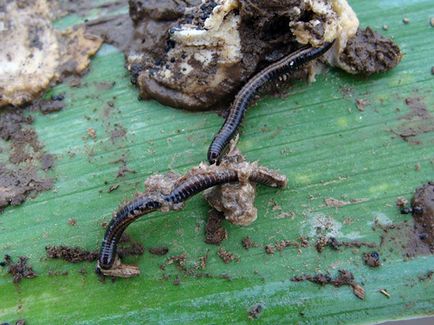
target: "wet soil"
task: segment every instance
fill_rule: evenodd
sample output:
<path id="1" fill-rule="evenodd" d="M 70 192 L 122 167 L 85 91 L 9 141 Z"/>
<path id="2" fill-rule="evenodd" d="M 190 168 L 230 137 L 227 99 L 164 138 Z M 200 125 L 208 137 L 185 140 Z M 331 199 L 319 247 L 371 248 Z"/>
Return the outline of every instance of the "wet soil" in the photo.
<path id="1" fill-rule="evenodd" d="M 9 205 L 19 205 L 27 199 L 35 197 L 39 192 L 51 189 L 53 184 L 52 180 L 43 172 L 52 168 L 54 164 L 54 157 L 45 152 L 43 146 L 39 141 L 36 131 L 32 128 L 33 118 L 21 109 L 13 108 L 0 109 L 0 140 L 3 140 L 5 146 L 4 150 L 7 154 L 7 161 L 0 161 L 0 210 Z"/>
<path id="2" fill-rule="evenodd" d="M 349 39 L 348 44 L 339 58 L 343 63 L 349 66 L 351 72 L 359 74 L 370 75 L 375 73 L 388 71 L 396 66 L 400 62 L 402 55 L 399 48 L 391 39 L 385 38 L 368 27 L 364 30 L 359 29 L 354 37 Z"/>
<path id="3" fill-rule="evenodd" d="M 89 251 L 79 247 L 74 247 L 62 245 L 57 246 L 49 246 L 45 247 L 47 257 L 54 259 L 61 259 L 70 263 L 88 262 L 92 262 L 98 260 L 99 251 L 97 250 Z M 129 256 L 142 256 L 145 250 L 141 243 L 130 238 L 128 235 L 124 234 L 119 242 L 117 253 L 119 257 L 123 258 Z"/>
<path id="4" fill-rule="evenodd" d="M 364 300 L 365 294 L 363 287 L 355 281 L 353 273 L 347 270 L 339 270 L 338 275 L 334 278 L 327 274 L 320 273 L 313 275 L 309 275 L 295 276 L 290 280 L 294 282 L 299 282 L 308 281 L 317 284 L 321 286 L 330 285 L 337 287 L 346 286 L 350 286 L 353 290 L 354 295 L 359 299 Z"/>
<path id="5" fill-rule="evenodd" d="M 28 258 L 23 256 L 19 257 L 18 261 L 14 263 L 12 259 L 9 255 L 5 255 L 3 260 L 0 264 L 1 267 L 7 268 L 7 272 L 12 275 L 13 283 L 19 283 L 22 279 L 26 278 L 28 279 L 33 278 L 37 276 L 35 272 L 33 271 L 32 266 L 28 264 Z"/>
<path id="6" fill-rule="evenodd" d="M 429 111 L 422 97 L 410 97 L 405 99 L 405 104 L 411 111 L 405 115 L 398 118 L 404 122 L 396 128 L 392 129 L 391 132 L 395 134 L 408 143 L 417 145 L 422 143 L 417 136 L 434 131 L 434 125 L 433 121 L 434 117 L 432 115 Z"/>
<path id="7" fill-rule="evenodd" d="M 166 247 L 153 247 L 148 249 L 148 252 L 151 254 L 159 256 L 163 256 L 167 254 L 169 251 L 170 250 Z"/>
<path id="8" fill-rule="evenodd" d="M 353 248 L 359 248 L 363 247 L 376 248 L 378 245 L 374 243 L 370 242 L 354 241 L 344 242 L 346 241 L 340 241 L 333 237 L 320 237 L 317 241 L 315 246 L 318 253 L 321 253 L 324 249 L 326 247 L 330 247 L 331 249 L 338 250 L 342 247 Z"/>
<path id="9" fill-rule="evenodd" d="M 224 240 L 227 239 L 227 232 L 223 225 L 225 218 L 223 213 L 213 209 L 208 212 L 208 219 L 207 223 L 205 227 L 205 243 L 209 244 L 218 245 Z"/>

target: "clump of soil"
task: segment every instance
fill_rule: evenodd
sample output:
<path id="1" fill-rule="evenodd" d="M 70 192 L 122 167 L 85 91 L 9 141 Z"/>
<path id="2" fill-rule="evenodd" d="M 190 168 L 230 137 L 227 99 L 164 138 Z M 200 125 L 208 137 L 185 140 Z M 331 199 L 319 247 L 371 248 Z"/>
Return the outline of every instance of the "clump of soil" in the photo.
<path id="1" fill-rule="evenodd" d="M 4 150 L 9 153 L 8 162 L 4 161 L 0 162 L 0 210 L 9 205 L 18 205 L 25 201 L 28 197 L 35 197 L 39 192 L 51 189 L 52 185 L 52 181 L 45 173 L 38 170 L 46 171 L 52 168 L 54 161 L 54 157 L 44 152 L 42 144 L 38 141 L 38 137 L 35 131 L 32 127 L 33 119 L 26 115 L 21 109 L 5 108 L 0 114 L 0 137 L 8 147 Z"/>
<path id="2" fill-rule="evenodd" d="M 19 257 L 18 262 L 14 263 L 9 255 L 4 255 L 4 261 L 0 262 L 0 266 L 7 267 L 7 272 L 12 275 L 14 283 L 18 283 L 24 278 L 28 279 L 33 278 L 37 276 L 33 270 L 32 266 L 27 264 L 28 258 L 23 256 Z"/>
<path id="3" fill-rule="evenodd" d="M 281 252 L 282 251 L 286 248 L 291 247 L 299 248 L 303 247 L 304 248 L 309 246 L 309 245 L 308 241 L 304 238 L 301 237 L 298 241 L 285 240 L 277 241 L 273 244 L 269 244 L 265 246 L 265 252 L 270 255 L 272 255 L 277 251 Z"/>
<path id="4" fill-rule="evenodd" d="M 242 246 L 247 250 L 249 250 L 250 249 L 259 246 L 248 236 L 244 238 L 243 237 L 241 244 L 242 242 Z"/>
<path id="5" fill-rule="evenodd" d="M 413 212 L 413 216 L 415 224 L 415 231 L 420 239 L 430 248 L 431 253 L 434 253 L 434 182 L 430 182 L 417 189 L 411 203 Z"/>
<path id="6" fill-rule="evenodd" d="M 45 246 L 47 257 L 54 259 L 61 259 L 68 262 L 72 263 L 87 262 L 92 262 L 97 260 L 99 255 L 99 250 L 89 251 L 79 247 L 73 247 L 61 245 L 59 246 Z M 117 252 L 121 258 L 129 256 L 142 256 L 145 250 L 141 243 L 130 238 L 128 235 L 124 234 L 119 242 L 119 246 Z"/>
<path id="7" fill-rule="evenodd" d="M 219 248 L 218 252 L 217 253 L 224 263 L 227 264 L 233 261 L 239 261 L 239 257 L 232 253 L 228 251 L 223 248 Z"/>
<path id="8" fill-rule="evenodd" d="M 366 253 L 363 255 L 363 259 L 365 264 L 371 267 L 378 267 L 381 265 L 380 256 L 378 252 L 375 251 Z"/>
<path id="9" fill-rule="evenodd" d="M 159 256 L 163 256 L 167 254 L 169 251 L 170 250 L 166 247 L 153 247 L 148 249 L 148 252 L 151 254 Z"/>
<path id="10" fill-rule="evenodd" d="M 410 97 L 405 99 L 406 106 L 410 109 L 409 113 L 405 115 L 400 117 L 399 119 L 404 121 L 401 125 L 391 130 L 395 134 L 408 143 L 417 145 L 421 143 L 421 142 L 418 138 L 419 135 L 426 133 L 433 132 L 434 130 L 434 124 L 432 123 L 433 117 L 429 111 L 426 105 L 421 97 Z"/>
<path id="11" fill-rule="evenodd" d="M 252 320 L 257 319 L 259 318 L 264 310 L 264 308 L 263 304 L 256 304 L 249 310 L 248 314 L 248 318 Z"/>
<path id="12" fill-rule="evenodd" d="M 291 279 L 291 281 L 296 282 L 308 281 L 323 286 L 328 285 L 332 285 L 336 287 L 346 286 L 350 286 L 353 290 L 354 295 L 359 299 L 363 300 L 365 296 L 365 292 L 363 287 L 355 281 L 353 273 L 347 270 L 339 270 L 338 275 L 334 278 L 327 274 L 320 273 L 315 275 L 308 275 L 296 276 Z"/>
<path id="13" fill-rule="evenodd" d="M 256 0 L 246 1 L 224 0 L 189 0 L 182 3 L 172 0 L 148 1 L 130 0 L 130 15 L 133 22 L 134 34 L 127 59 L 133 82 L 138 84 L 143 98 L 154 98 L 167 105 L 193 110 L 203 110 L 226 104 L 243 84 L 255 73 L 271 63 L 294 51 L 302 45 L 307 44 L 318 47 L 337 38 L 335 46 L 326 57 L 327 62 L 350 72 L 367 74 L 384 71 L 393 68 L 399 61 L 401 57 L 398 46 L 368 29 L 358 30 L 358 19 L 346 1 L 325 2 L 320 0 L 305 1 L 299 0 Z M 308 74 L 307 67 L 294 74 L 294 78 L 305 78 Z"/>
<path id="14" fill-rule="evenodd" d="M 318 239 L 315 246 L 318 253 L 321 253 L 324 249 L 325 247 L 329 247 L 335 250 L 339 250 L 340 247 L 356 248 L 367 247 L 372 248 L 376 248 L 377 244 L 369 242 L 355 241 L 346 242 L 344 241 L 340 241 L 333 237 L 326 237 L 322 236 L 318 238 Z"/>
<path id="15" fill-rule="evenodd" d="M 88 251 L 78 247 L 70 247 L 61 245 L 61 246 L 45 246 L 47 257 L 54 259 L 61 259 L 68 262 L 73 263 L 77 263 L 85 261 L 89 262 L 96 261 L 98 257 L 98 251 Z"/>
<path id="16" fill-rule="evenodd" d="M 207 223 L 205 227 L 205 243 L 209 244 L 218 245 L 224 240 L 227 239 L 227 232 L 223 225 L 225 218 L 223 213 L 218 211 L 212 208 L 208 213 L 208 219 Z"/>

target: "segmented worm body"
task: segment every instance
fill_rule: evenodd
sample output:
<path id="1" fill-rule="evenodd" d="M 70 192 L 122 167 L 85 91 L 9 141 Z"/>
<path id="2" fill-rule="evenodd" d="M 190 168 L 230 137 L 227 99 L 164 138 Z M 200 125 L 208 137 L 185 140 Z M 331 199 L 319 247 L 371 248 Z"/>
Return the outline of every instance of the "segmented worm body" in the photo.
<path id="1" fill-rule="evenodd" d="M 320 48 L 313 48 L 310 46 L 305 46 L 267 67 L 250 79 L 237 95 L 231 107 L 228 115 L 223 125 L 219 131 L 215 136 L 208 150 L 208 160 L 210 164 L 216 163 L 220 160 L 224 150 L 231 140 L 236 134 L 237 130 L 241 123 L 245 113 L 252 99 L 259 89 L 268 82 L 276 79 L 280 77 L 286 78 L 287 74 L 294 71 L 308 62 L 319 57 L 330 49 L 334 42 L 326 43 Z"/>
<path id="2" fill-rule="evenodd" d="M 117 245 L 125 229 L 133 222 L 143 215 L 150 213 L 159 209 L 164 205 L 181 203 L 198 193 L 213 186 L 240 181 L 237 171 L 230 169 L 222 169 L 215 170 L 201 174 L 194 175 L 186 178 L 181 178 L 169 195 L 157 194 L 150 194 L 138 197 L 120 208 L 115 215 L 108 226 L 101 247 L 98 262 L 97 272 L 101 269 L 108 270 L 113 266 L 116 257 Z M 280 179 L 275 177 L 264 171 L 258 170 L 252 171 L 248 180 L 258 183 L 273 187 L 283 187 L 287 184 L 285 178 Z"/>

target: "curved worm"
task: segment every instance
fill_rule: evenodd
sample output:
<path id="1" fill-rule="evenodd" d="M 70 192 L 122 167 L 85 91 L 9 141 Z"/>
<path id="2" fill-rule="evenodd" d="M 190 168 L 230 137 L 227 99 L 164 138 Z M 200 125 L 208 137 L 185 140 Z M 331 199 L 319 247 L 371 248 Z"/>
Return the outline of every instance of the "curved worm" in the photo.
<path id="1" fill-rule="evenodd" d="M 157 194 L 149 194 L 142 196 L 136 198 L 119 209 L 107 227 L 100 251 L 98 262 L 97 271 L 111 269 L 115 261 L 118 242 L 126 228 L 133 222 L 143 215 L 150 213 L 159 209 L 165 204 L 175 204 L 183 202 L 198 193 L 213 186 L 240 181 L 237 171 L 229 169 L 211 171 L 203 174 L 194 175 L 187 178 L 181 178 L 169 195 Z M 280 179 L 263 170 L 259 169 L 252 172 L 249 177 L 249 180 L 258 183 L 273 187 L 283 187 L 287 184 L 285 178 Z"/>
<path id="2" fill-rule="evenodd" d="M 321 48 L 313 48 L 310 46 L 305 46 L 276 62 L 270 65 L 261 71 L 248 81 L 246 85 L 237 94 L 223 125 L 219 131 L 215 136 L 208 150 L 208 160 L 210 164 L 218 163 L 224 150 L 235 135 L 243 119 L 245 113 L 252 99 L 256 93 L 264 84 L 277 78 L 282 77 L 291 72 L 294 71 L 308 62 L 317 58 L 329 50 L 335 41 L 329 43 L 325 43 Z"/>

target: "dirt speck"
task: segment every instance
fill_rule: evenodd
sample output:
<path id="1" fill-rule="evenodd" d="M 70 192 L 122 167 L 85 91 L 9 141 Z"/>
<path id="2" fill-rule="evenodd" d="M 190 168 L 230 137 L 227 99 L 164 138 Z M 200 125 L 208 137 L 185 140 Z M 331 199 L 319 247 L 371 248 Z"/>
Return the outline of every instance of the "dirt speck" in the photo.
<path id="1" fill-rule="evenodd" d="M 18 205 L 25 201 L 28 197 L 34 197 L 38 193 L 52 188 L 52 180 L 42 173 L 39 172 L 39 168 L 45 171 L 52 167 L 52 156 L 45 153 L 36 133 L 32 126 L 33 118 L 25 114 L 24 109 L 6 108 L 0 112 L 0 139 L 4 140 L 6 145 L 4 149 L 8 154 L 8 162 L 4 161 L 0 162 L 0 210 L 9 205 Z"/>
<path id="2" fill-rule="evenodd" d="M 72 226 L 76 226 L 77 224 L 77 220 L 73 218 L 69 218 L 67 223 Z"/>
<path id="3" fill-rule="evenodd" d="M 365 110 L 365 108 L 368 104 L 369 106 L 369 101 L 365 99 L 356 99 L 356 106 L 359 111 L 364 112 Z"/>
<path id="4" fill-rule="evenodd" d="M 410 20 L 408 17 L 404 17 L 402 21 L 403 23 L 407 25 L 408 23 L 409 25 L 411 21 Z"/>
<path id="5" fill-rule="evenodd" d="M 212 208 L 208 213 L 208 219 L 207 223 L 205 227 L 205 243 L 209 244 L 218 245 L 224 240 L 227 239 L 227 230 L 223 227 L 223 223 L 225 219 L 223 213 L 218 211 Z"/>
<path id="6" fill-rule="evenodd" d="M 87 131 L 88 136 L 93 139 L 97 138 L 96 137 L 96 133 L 95 129 L 91 128 L 88 128 Z"/>
<path id="7" fill-rule="evenodd" d="M 85 261 L 89 262 L 96 261 L 98 255 L 98 251 L 88 251 L 78 247 L 58 246 L 46 246 L 45 249 L 48 257 L 54 259 L 61 259 L 68 262 L 72 263 L 76 263 Z"/>
<path id="8" fill-rule="evenodd" d="M 219 248 L 218 252 L 217 253 L 224 263 L 227 264 L 233 261 L 235 261 L 239 262 L 239 257 L 238 257 L 234 254 L 228 251 L 223 248 Z"/>
<path id="9" fill-rule="evenodd" d="M 369 252 L 364 254 L 363 257 L 364 263 L 369 266 L 372 267 L 379 267 L 381 264 L 380 258 L 380 254 L 378 252 L 374 251 L 373 252 Z"/>
<path id="10" fill-rule="evenodd" d="M 123 126 L 119 124 L 115 124 L 114 127 L 115 128 L 111 131 L 110 138 L 112 143 L 114 144 L 117 140 L 125 137 L 127 133 L 127 131 Z"/>
<path id="11" fill-rule="evenodd" d="M 354 295 L 359 299 L 363 300 L 365 296 L 365 292 L 363 287 L 355 281 L 353 273 L 347 270 L 339 270 L 338 275 L 334 278 L 327 274 L 320 273 L 315 275 L 305 275 L 293 277 L 290 281 L 297 282 L 308 281 L 322 286 L 327 285 L 332 285 L 336 287 L 346 286 L 350 286 L 353 290 Z"/>
<path id="12" fill-rule="evenodd" d="M 264 305 L 260 303 L 259 304 L 255 304 L 255 305 L 251 307 L 248 313 L 248 318 L 252 320 L 257 319 L 260 317 L 264 310 Z"/>
<path id="13" fill-rule="evenodd" d="M 14 263 L 9 255 L 5 255 L 3 260 L 0 264 L 1 267 L 7 267 L 7 272 L 11 275 L 13 279 L 13 283 L 19 283 L 22 279 L 26 278 L 28 279 L 33 278 L 37 276 L 33 270 L 32 266 L 27 264 L 28 258 L 24 256 L 19 257 L 18 262 Z"/>
<path id="14" fill-rule="evenodd" d="M 327 246 L 335 250 L 339 250 L 340 247 L 355 248 L 367 247 L 372 248 L 376 248 L 377 244 L 371 242 L 353 241 L 340 241 L 333 237 L 330 237 L 320 236 L 317 241 L 316 244 L 316 249 L 320 254 L 324 249 Z"/>
<path id="15" fill-rule="evenodd" d="M 243 237 L 241 244 L 242 242 L 242 246 L 247 250 L 250 250 L 248 249 L 253 248 L 259 246 L 248 236 L 244 238 Z"/>
<path id="16" fill-rule="evenodd" d="M 148 252 L 151 254 L 159 256 L 163 256 L 167 254 L 169 251 L 170 250 L 166 247 L 162 246 L 163 247 L 153 247 L 148 249 Z"/>
<path id="17" fill-rule="evenodd" d="M 401 208 L 405 208 L 408 204 L 408 200 L 406 198 L 402 197 L 398 197 L 396 201 L 396 205 L 397 207 L 403 209 Z"/>
<path id="18" fill-rule="evenodd" d="M 434 275 L 434 271 L 429 271 L 423 274 L 418 277 L 419 281 L 425 281 L 432 280 L 432 279 Z"/>

